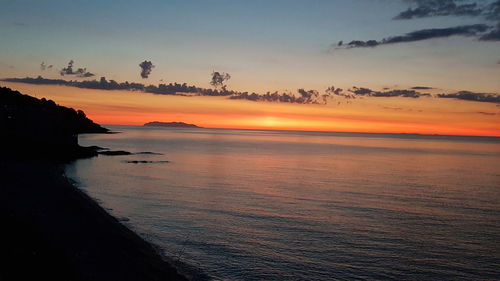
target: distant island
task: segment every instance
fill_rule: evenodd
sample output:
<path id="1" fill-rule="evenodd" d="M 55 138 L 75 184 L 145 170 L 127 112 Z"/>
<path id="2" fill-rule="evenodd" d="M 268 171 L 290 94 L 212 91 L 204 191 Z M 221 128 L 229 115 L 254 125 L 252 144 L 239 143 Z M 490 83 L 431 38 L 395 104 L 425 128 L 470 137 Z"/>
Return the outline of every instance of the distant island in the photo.
<path id="1" fill-rule="evenodd" d="M 187 128 L 203 128 L 194 124 L 190 124 L 182 122 L 166 122 L 152 121 L 154 122 L 149 122 L 144 124 L 144 126 L 157 127 L 168 127 Z"/>

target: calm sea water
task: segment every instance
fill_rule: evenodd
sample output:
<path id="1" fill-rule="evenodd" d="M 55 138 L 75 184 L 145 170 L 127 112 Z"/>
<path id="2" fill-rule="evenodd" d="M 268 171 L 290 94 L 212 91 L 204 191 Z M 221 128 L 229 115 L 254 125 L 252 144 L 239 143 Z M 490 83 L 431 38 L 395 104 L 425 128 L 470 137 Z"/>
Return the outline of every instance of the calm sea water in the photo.
<path id="1" fill-rule="evenodd" d="M 104 156 L 78 161 L 67 167 L 67 172 L 84 190 L 140 234 L 158 245 L 174 260 L 183 262 L 216 280 L 500 280 L 500 140 L 489 138 L 427 137 L 415 136 L 204 129 L 177 129 L 109 126 L 121 134 L 80 136 L 80 143 L 136 152 L 156 152 L 164 155 L 139 154 L 126 156 Z M 171 161 L 136 164 L 126 162 L 135 160 Z"/>

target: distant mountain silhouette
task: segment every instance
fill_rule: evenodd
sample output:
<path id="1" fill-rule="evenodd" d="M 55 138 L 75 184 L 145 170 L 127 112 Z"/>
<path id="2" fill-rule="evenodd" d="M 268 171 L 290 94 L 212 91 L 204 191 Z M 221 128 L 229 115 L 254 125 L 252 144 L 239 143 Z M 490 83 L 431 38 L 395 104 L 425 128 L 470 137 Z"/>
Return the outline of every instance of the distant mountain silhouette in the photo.
<path id="1" fill-rule="evenodd" d="M 53 100 L 39 99 L 18 92 L 5 87 L 0 87 L 0 151 L 13 155 L 20 153 L 25 154 L 49 156 L 57 158 L 73 159 L 82 156 L 89 156 L 94 155 L 95 150 L 83 148 L 78 145 L 78 134 L 87 133 L 107 133 L 110 131 L 95 123 L 87 117 L 83 111 L 57 105 Z"/>
<path id="2" fill-rule="evenodd" d="M 149 122 L 144 124 L 144 126 L 163 127 L 172 127 L 191 128 L 202 128 L 194 124 L 190 124 L 182 122 L 166 122 L 152 121 L 154 122 Z"/>

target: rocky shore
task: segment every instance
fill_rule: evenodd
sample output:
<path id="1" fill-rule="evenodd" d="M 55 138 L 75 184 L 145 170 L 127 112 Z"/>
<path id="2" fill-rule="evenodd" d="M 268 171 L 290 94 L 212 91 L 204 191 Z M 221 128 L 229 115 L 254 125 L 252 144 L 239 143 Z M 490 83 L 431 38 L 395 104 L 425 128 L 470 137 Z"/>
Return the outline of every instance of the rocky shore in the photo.
<path id="1" fill-rule="evenodd" d="M 62 164 L 83 157 L 92 157 L 97 155 L 98 149 L 93 147 L 87 148 L 78 145 L 77 135 L 81 133 L 108 133 L 106 129 L 88 119 L 83 112 L 56 105 L 54 101 L 41 100 L 4 88 L 0 88 L 0 215 L 2 226 L 0 233 L 0 281 L 21 280 L 107 280 L 188 280 L 157 253 L 154 247 L 110 215 L 93 200 L 74 186 L 65 176 Z"/>

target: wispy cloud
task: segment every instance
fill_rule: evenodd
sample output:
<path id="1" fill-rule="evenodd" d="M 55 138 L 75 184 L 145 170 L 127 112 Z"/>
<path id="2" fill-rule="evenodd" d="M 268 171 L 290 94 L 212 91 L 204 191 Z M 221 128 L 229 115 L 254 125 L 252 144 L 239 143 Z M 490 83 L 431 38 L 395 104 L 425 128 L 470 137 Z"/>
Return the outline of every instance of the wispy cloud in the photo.
<path id="1" fill-rule="evenodd" d="M 419 41 L 432 39 L 439 38 L 444 38 L 452 36 L 477 36 L 487 31 L 490 27 L 484 24 L 475 24 L 473 25 L 466 25 L 454 27 L 446 28 L 441 28 L 425 29 L 411 32 L 404 35 L 389 37 L 378 41 L 374 40 L 363 41 L 359 40 L 355 40 L 350 42 L 346 44 L 346 48 L 375 47 L 381 45 L 395 44 Z"/>
<path id="2" fill-rule="evenodd" d="M 43 61 L 40 65 L 40 69 L 43 71 L 50 69 L 54 68 L 53 67 L 53 65 L 48 65 L 44 62 Z"/>
<path id="3" fill-rule="evenodd" d="M 430 17 L 437 16 L 477 16 L 483 13 L 482 8 L 476 3 L 470 3 L 458 4 L 462 1 L 448 0 L 413 0 L 412 3 L 416 7 L 411 7 L 395 16 L 394 19 L 402 20 L 406 20 L 416 18 Z"/>
<path id="4" fill-rule="evenodd" d="M 479 93 L 467 91 L 460 91 L 460 92 L 448 94 L 438 94 L 437 97 L 440 98 L 451 98 L 463 100 L 481 102 L 485 102 L 500 103 L 500 96 L 499 94 Z"/>
<path id="5" fill-rule="evenodd" d="M 425 90 L 434 89 L 433 87 L 421 86 L 413 86 L 415 87 L 411 87 L 411 89 L 416 90 Z"/>
<path id="6" fill-rule="evenodd" d="M 481 112 L 477 112 L 478 114 L 487 115 L 491 116 L 498 115 L 497 113 L 489 112 L 485 112 L 479 111 Z"/>
<path id="7" fill-rule="evenodd" d="M 474 1 L 452 0 L 406 0 L 406 2 L 410 2 L 411 6 L 406 10 L 401 12 L 392 19 L 398 20 L 408 20 L 420 18 L 443 16 L 465 16 L 477 18 L 484 23 L 441 28 L 432 28 L 419 30 L 396 36 L 392 36 L 379 40 L 353 40 L 346 44 L 342 41 L 332 45 L 333 49 L 346 48 L 346 49 L 357 48 L 373 47 L 390 44 L 403 43 L 455 36 L 475 37 L 480 41 L 496 41 L 500 40 L 500 0 L 492 1 Z M 497 23 L 491 25 L 492 21 Z"/>
<path id="8" fill-rule="evenodd" d="M 479 40 L 486 41 L 499 41 L 500 39 L 500 23 L 498 23 L 496 27 L 491 31 L 483 35 L 479 38 Z"/>

